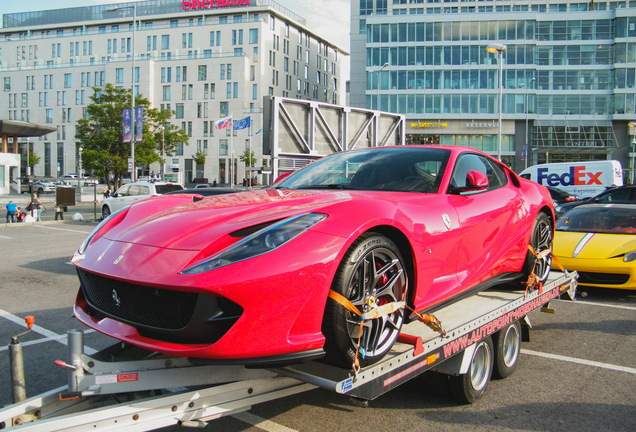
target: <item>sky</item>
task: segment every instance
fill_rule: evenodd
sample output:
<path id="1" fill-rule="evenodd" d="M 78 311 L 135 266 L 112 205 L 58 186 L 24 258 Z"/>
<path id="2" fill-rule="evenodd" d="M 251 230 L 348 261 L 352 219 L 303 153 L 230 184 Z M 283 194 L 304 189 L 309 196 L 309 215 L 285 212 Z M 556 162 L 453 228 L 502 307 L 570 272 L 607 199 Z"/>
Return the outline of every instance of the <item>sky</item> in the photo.
<path id="1" fill-rule="evenodd" d="M 350 44 L 349 36 L 350 22 L 350 0 L 273 0 L 307 20 L 307 28 L 349 53 Z M 34 11 L 104 4 L 126 3 L 132 0 L 66 0 L 62 1 L 42 0 L 30 0 L 23 3 L 12 0 L 0 0 L 0 13 L 13 13 Z"/>

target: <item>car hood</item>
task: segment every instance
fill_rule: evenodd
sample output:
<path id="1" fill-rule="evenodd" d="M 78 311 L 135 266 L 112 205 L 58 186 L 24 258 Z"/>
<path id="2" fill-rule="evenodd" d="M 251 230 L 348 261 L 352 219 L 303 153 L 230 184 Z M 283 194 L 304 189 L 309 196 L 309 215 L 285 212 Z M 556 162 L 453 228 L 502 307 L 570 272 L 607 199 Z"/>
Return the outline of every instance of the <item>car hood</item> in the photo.
<path id="1" fill-rule="evenodd" d="M 237 231 L 263 226 L 294 215 L 310 212 L 322 212 L 329 213 L 329 209 L 338 203 L 350 202 L 362 194 L 341 191 L 325 193 L 268 189 L 207 197 L 197 201 L 181 199 L 168 208 L 164 208 L 169 199 L 174 203 L 174 197 L 158 196 L 133 204 L 130 208 L 124 220 L 104 235 L 108 240 L 132 243 L 161 248 L 198 251 L 208 248 L 215 242 L 223 242 L 219 247 L 229 244 L 246 235 Z"/>
<path id="2" fill-rule="evenodd" d="M 619 256 L 636 249 L 636 235 L 630 234 L 612 234 L 592 233 L 568 232 L 557 231 L 555 234 L 554 245 L 554 254 L 559 257 L 571 258 L 577 252 L 576 258 L 585 259 L 607 259 Z"/>

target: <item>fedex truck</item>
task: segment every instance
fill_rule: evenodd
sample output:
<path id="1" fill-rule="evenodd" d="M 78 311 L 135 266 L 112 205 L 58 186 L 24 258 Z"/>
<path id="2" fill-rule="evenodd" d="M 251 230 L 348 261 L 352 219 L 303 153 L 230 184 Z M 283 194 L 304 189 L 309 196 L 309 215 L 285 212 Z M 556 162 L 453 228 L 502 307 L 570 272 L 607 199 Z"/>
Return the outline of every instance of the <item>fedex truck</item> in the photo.
<path id="1" fill-rule="evenodd" d="M 520 176 L 546 186 L 556 187 L 577 195 L 581 198 L 594 196 L 603 191 L 610 186 L 623 186 L 623 174 L 620 162 L 615 160 L 589 161 L 540 164 L 530 167 L 521 172 Z"/>

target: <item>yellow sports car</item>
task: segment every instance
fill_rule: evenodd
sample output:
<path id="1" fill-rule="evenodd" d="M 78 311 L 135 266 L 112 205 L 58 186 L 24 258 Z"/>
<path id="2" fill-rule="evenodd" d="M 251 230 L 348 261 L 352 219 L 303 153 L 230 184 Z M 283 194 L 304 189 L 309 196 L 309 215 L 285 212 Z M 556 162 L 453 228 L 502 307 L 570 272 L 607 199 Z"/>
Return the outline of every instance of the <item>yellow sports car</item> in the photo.
<path id="1" fill-rule="evenodd" d="M 579 274 L 579 285 L 623 289 L 636 289 L 636 205 L 624 204 L 592 204 L 575 207 L 556 222 L 553 251 L 555 256 L 566 270 L 576 270 Z M 552 268 L 558 270 L 558 265 L 553 261 Z"/>

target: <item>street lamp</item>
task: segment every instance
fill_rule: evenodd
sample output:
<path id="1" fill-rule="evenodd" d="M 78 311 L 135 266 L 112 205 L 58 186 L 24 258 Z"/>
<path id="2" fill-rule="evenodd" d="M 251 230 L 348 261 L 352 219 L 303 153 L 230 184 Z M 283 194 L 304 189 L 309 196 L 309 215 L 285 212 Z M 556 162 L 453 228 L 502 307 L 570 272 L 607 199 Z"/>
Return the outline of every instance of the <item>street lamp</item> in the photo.
<path id="1" fill-rule="evenodd" d="M 377 72 L 376 70 L 377 86 L 377 95 L 376 106 L 376 110 L 380 110 L 380 99 L 379 101 L 380 95 L 380 72 L 385 68 L 389 66 L 389 62 L 385 62 L 383 66 Z"/>
<path id="2" fill-rule="evenodd" d="M 499 119 L 498 142 L 498 150 L 497 157 L 501 162 L 502 132 L 502 113 L 503 109 L 502 104 L 503 76 L 503 53 L 506 51 L 507 47 L 506 45 L 497 43 L 490 43 L 486 48 L 487 51 L 491 53 L 497 53 L 499 58 L 498 60 L 499 64 Z"/>
<path id="3" fill-rule="evenodd" d="M 529 167 L 528 166 L 529 146 L 529 135 L 530 137 L 528 126 L 529 105 L 528 96 L 529 87 L 534 85 L 536 81 L 536 78 L 531 78 L 530 86 L 526 88 L 525 100 L 526 122 L 526 128 L 525 126 L 526 135 L 525 158 L 524 156 L 525 162 L 525 168 Z"/>
<path id="4" fill-rule="evenodd" d="M 135 131 L 135 96 L 134 87 L 135 65 L 135 50 L 136 16 L 136 4 L 129 6 L 117 7 L 105 10 L 109 12 L 126 9 L 133 9 L 133 20 L 132 41 L 132 45 L 131 49 L 132 53 L 131 94 L 131 158 L 132 164 L 131 181 L 135 182 L 135 163 L 134 148 L 136 132 Z"/>

